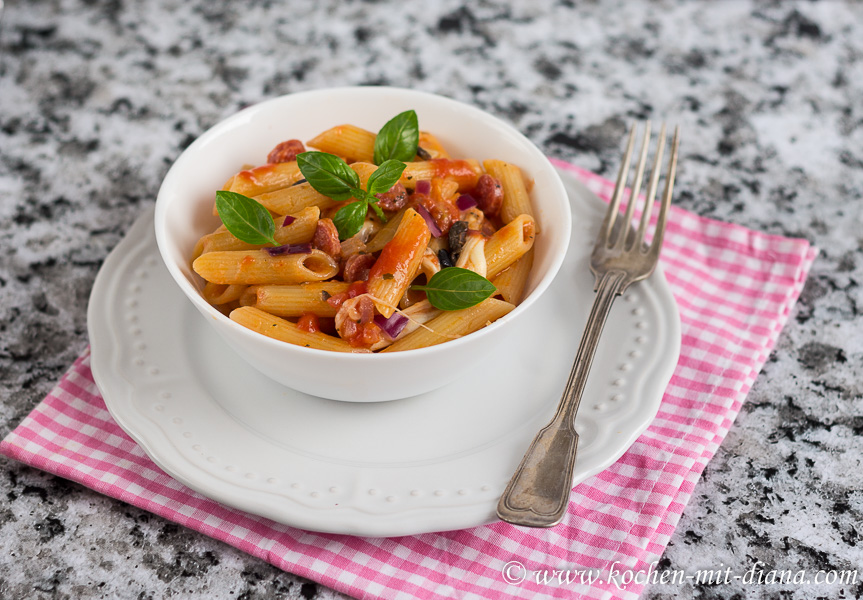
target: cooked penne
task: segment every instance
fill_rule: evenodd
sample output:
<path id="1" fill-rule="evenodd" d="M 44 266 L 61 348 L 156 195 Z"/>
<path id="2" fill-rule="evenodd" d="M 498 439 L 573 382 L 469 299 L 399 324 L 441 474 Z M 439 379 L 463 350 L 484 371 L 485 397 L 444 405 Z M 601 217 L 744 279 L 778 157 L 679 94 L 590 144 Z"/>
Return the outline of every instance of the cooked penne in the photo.
<path id="1" fill-rule="evenodd" d="M 192 260 L 193 260 L 200 256 L 203 252 L 206 236 L 204 236 L 197 241 L 193 249 L 192 256 Z"/>
<path id="2" fill-rule="evenodd" d="M 440 261 L 435 251 L 431 247 L 426 247 L 421 264 L 415 279 L 410 285 L 416 284 L 418 279 L 423 283 L 427 282 L 437 273 L 441 270 Z M 427 302 L 425 293 L 419 290 L 413 290 L 409 287 L 405 292 L 400 300 L 398 305 L 400 309 L 405 309 L 424 301 Z M 421 280 L 424 276 L 425 280 Z"/>
<path id="3" fill-rule="evenodd" d="M 384 246 L 378 259 L 370 271 L 367 286 L 370 293 L 380 314 L 387 318 L 391 316 L 395 307 L 416 275 L 423 260 L 425 249 L 431 237 L 430 231 L 424 219 L 414 210 L 409 208 L 405 213 L 392 240 Z"/>
<path id="4" fill-rule="evenodd" d="M 401 336 L 390 346 L 381 351 L 388 352 L 402 351 L 432 346 L 455 339 L 476 331 L 513 310 L 516 306 L 504 301 L 490 298 L 474 306 L 461 310 L 445 312 L 426 323 L 426 327 L 421 327 L 407 335 Z"/>
<path id="5" fill-rule="evenodd" d="M 436 178 L 431 181 L 431 190 L 430 194 L 432 199 L 437 201 L 454 200 L 454 196 L 458 193 L 459 188 L 459 184 L 453 180 Z"/>
<path id="6" fill-rule="evenodd" d="M 319 250 L 313 250 L 309 253 L 272 256 L 264 250 L 242 250 L 240 251 L 218 251 L 204 254 L 194 261 L 193 270 L 206 280 L 214 283 L 225 284 L 244 284 L 248 285 L 263 284 L 294 284 L 313 281 L 323 281 L 338 274 L 338 262 L 329 255 Z"/>
<path id="7" fill-rule="evenodd" d="M 458 184 L 458 191 L 466 191 L 474 188 L 482 172 L 478 161 L 474 160 L 434 159 L 430 161 L 420 161 L 407 163 L 400 181 L 406 188 L 414 189 L 418 180 L 431 180 L 436 178 L 453 180 Z"/>
<path id="8" fill-rule="evenodd" d="M 241 304 L 255 307 L 275 315 L 283 317 L 298 317 L 306 313 L 312 313 L 320 317 L 332 317 L 336 315 L 337 309 L 325 301 L 330 297 L 347 291 L 349 287 L 348 283 L 337 281 L 326 281 L 291 285 L 259 285 L 248 289 L 254 293 L 253 299 L 241 299 Z"/>
<path id="9" fill-rule="evenodd" d="M 232 311 L 240 307 L 240 303 L 237 300 L 223 304 L 214 305 L 216 309 L 226 316 L 229 316 Z"/>
<path id="10" fill-rule="evenodd" d="M 209 303 L 215 305 L 227 304 L 240 299 L 247 289 L 246 285 L 226 285 L 207 282 L 203 289 L 202 294 Z"/>
<path id="11" fill-rule="evenodd" d="M 374 236 L 366 245 L 366 251 L 372 253 L 382 250 L 385 245 L 392 240 L 407 209 L 403 209 L 388 219 L 388 221 Z"/>
<path id="12" fill-rule="evenodd" d="M 303 177 L 295 160 L 291 162 L 269 164 L 238 172 L 226 185 L 227 190 L 252 197 L 267 193 L 282 188 L 290 186 Z"/>
<path id="13" fill-rule="evenodd" d="M 327 130 L 308 142 L 309 146 L 344 158 L 348 163 L 360 161 L 370 163 L 374 161 L 374 147 L 376 134 L 352 125 L 340 125 Z"/>
<path id="14" fill-rule="evenodd" d="M 533 247 L 535 235 L 535 224 L 533 218 L 526 214 L 519 216 L 493 234 L 485 245 L 485 253 L 487 270 L 486 277 L 491 279 L 512 264 Z"/>
<path id="15" fill-rule="evenodd" d="M 365 189 L 367 185 L 369 177 L 377 168 L 377 166 L 370 162 L 353 162 L 350 166 L 357 174 L 360 180 L 361 187 Z"/>
<path id="16" fill-rule="evenodd" d="M 534 247 L 491 280 L 491 282 L 497 289 L 496 295 L 500 295 L 507 302 L 517 305 L 521 301 L 528 276 L 533 265 L 534 253 Z"/>
<path id="17" fill-rule="evenodd" d="M 518 216 L 524 214 L 534 216 L 533 209 L 521 170 L 518 166 L 498 160 L 485 160 L 483 165 L 488 173 L 500 181 L 504 192 L 500 215 L 503 222 L 508 223 Z"/>
<path id="18" fill-rule="evenodd" d="M 256 308 L 249 306 L 237 308 L 230 313 L 230 319 L 256 332 L 275 339 L 300 346 L 339 352 L 367 352 L 369 351 L 352 347 L 348 342 L 320 332 L 310 332 L 302 329 L 294 323 L 268 313 Z"/>
<path id="19" fill-rule="evenodd" d="M 286 215 L 295 213 L 305 208 L 314 206 L 324 210 L 337 204 L 332 199 L 316 191 L 307 183 L 301 183 L 253 197 L 270 211 L 279 215 Z"/>
<path id="20" fill-rule="evenodd" d="M 315 227 L 320 215 L 320 209 L 316 207 L 309 207 L 294 215 L 295 220 L 288 225 L 282 225 L 276 229 L 274 237 L 280 245 L 307 243 L 311 240 L 315 231 Z M 222 231 L 204 236 L 199 243 L 201 244 L 201 250 L 197 255 L 215 251 L 240 250 L 259 248 L 262 246 L 245 243 L 237 238 L 227 231 Z M 284 218 L 280 218 L 278 222 L 284 222 Z"/>
<path id="21" fill-rule="evenodd" d="M 435 136 L 431 133 L 423 131 L 420 131 L 419 136 L 419 146 L 423 149 L 433 158 L 450 158 L 449 154 Z"/>

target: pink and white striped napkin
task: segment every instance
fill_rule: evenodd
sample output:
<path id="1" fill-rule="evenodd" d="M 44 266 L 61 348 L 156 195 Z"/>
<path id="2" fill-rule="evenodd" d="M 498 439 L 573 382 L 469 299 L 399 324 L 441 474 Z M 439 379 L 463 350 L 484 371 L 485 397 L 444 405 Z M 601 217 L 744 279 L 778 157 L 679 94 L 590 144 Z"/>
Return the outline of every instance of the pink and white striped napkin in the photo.
<path id="1" fill-rule="evenodd" d="M 705 466 L 717 450 L 790 314 L 816 253 L 806 241 L 761 234 L 738 226 L 704 219 L 673 206 L 662 255 L 666 274 L 680 309 L 683 336 L 680 359 L 654 422 L 617 463 L 573 489 L 568 512 L 562 524 L 549 530 L 530 530 L 500 522 L 467 530 L 397 538 L 364 538 L 306 532 L 222 506 L 173 481 L 113 422 L 91 377 L 88 351 L 80 357 L 43 402 L 0 444 L 0 451 L 17 460 L 77 482 L 228 543 L 286 570 L 358 598 L 550 598 L 635 599 L 658 562 Z M 558 162 L 606 200 L 613 190 L 613 183 L 574 166 Z M 555 579 L 552 569 L 570 573 L 570 581 Z M 598 578 L 591 584 L 579 572 Z"/>

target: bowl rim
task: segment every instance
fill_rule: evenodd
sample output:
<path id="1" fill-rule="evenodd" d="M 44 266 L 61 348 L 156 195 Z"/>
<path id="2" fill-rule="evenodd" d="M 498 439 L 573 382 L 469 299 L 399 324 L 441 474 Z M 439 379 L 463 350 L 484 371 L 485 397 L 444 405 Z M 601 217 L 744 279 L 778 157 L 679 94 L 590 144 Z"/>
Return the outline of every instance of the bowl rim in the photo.
<path id="1" fill-rule="evenodd" d="M 294 353 L 298 356 L 324 356 L 351 361 L 372 361 L 378 364 L 418 359 L 428 355 L 472 343 L 493 334 L 528 310 L 545 292 L 559 272 L 570 243 L 572 224 L 572 215 L 567 193 L 559 174 L 546 155 L 530 140 L 509 123 L 474 106 L 445 96 L 418 90 L 388 86 L 340 86 L 309 90 L 285 94 L 250 105 L 217 122 L 197 138 L 177 156 L 161 183 L 155 205 L 154 225 L 157 245 L 161 259 L 174 281 L 196 308 L 251 342 L 256 342 L 273 351 Z M 238 324 L 209 304 L 181 271 L 178 265 L 169 259 L 166 221 L 168 201 L 167 197 L 175 179 L 181 177 L 180 168 L 193 152 L 250 114 L 297 97 L 329 96 L 333 94 L 381 95 L 397 94 L 407 97 L 416 97 L 464 111 L 472 118 L 512 136 L 525 146 L 525 151 L 534 155 L 550 174 L 549 182 L 554 192 L 550 197 L 563 204 L 564 225 L 559 247 L 551 248 L 552 255 L 548 269 L 530 293 L 509 313 L 481 329 L 463 337 L 432 346 L 391 353 L 342 353 L 294 345 L 262 335 Z"/>

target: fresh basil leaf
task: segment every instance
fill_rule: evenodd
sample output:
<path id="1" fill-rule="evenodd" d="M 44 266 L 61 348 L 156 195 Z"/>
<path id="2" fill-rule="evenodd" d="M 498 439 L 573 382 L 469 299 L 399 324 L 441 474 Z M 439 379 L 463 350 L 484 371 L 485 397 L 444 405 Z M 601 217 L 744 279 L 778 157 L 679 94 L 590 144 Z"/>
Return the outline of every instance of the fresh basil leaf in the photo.
<path id="1" fill-rule="evenodd" d="M 238 239 L 249 244 L 260 245 L 270 243 L 279 246 L 278 242 L 274 238 L 275 224 L 269 211 L 262 205 L 253 199 L 235 192 L 225 191 L 216 191 L 216 206 L 218 214 L 228 231 Z"/>
<path id="2" fill-rule="evenodd" d="M 374 150 L 374 164 L 381 165 L 386 161 L 392 159 L 407 162 L 412 160 L 416 154 L 419 140 L 418 118 L 414 110 L 408 110 L 398 115 L 385 124 L 376 136 Z"/>
<path id="3" fill-rule="evenodd" d="M 348 165 L 344 160 L 332 154 L 321 152 L 306 152 L 297 155 L 297 163 L 304 177 L 316 191 L 337 201 L 343 201 L 351 198 L 353 189 L 361 187 L 358 175 Z"/>
<path id="4" fill-rule="evenodd" d="M 411 286 L 412 289 L 425 291 L 429 302 L 436 308 L 447 311 L 465 309 L 473 306 L 488 298 L 496 291 L 496 287 L 484 277 L 467 269 L 456 267 L 447 267 L 435 273 L 425 286 Z"/>
<path id="5" fill-rule="evenodd" d="M 369 194 L 374 195 L 388 192 L 399 180 L 406 167 L 404 163 L 397 160 L 386 160 L 372 173 L 368 180 L 366 188 Z"/>
<path id="6" fill-rule="evenodd" d="M 373 209 L 375 213 L 381 221 L 382 223 L 386 223 L 387 219 L 383 211 L 377 203 L 377 199 L 373 202 L 369 202 L 369 206 Z"/>
<path id="7" fill-rule="evenodd" d="M 339 238 L 343 241 L 352 237 L 358 233 L 362 227 L 368 211 L 368 202 L 364 200 L 359 200 L 346 205 L 338 210 L 334 216 L 333 221 L 339 233 Z"/>

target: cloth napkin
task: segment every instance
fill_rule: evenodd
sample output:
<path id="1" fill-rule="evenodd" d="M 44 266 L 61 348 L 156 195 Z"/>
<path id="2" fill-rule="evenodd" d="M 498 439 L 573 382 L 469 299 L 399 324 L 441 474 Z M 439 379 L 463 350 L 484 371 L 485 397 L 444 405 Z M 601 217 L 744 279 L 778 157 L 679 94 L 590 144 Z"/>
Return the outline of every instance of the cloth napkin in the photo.
<path id="1" fill-rule="evenodd" d="M 1 444 L 0 451 L 9 457 L 76 482 L 223 541 L 276 566 L 358 598 L 547 598 L 637 599 L 665 548 L 703 470 L 722 442 L 798 298 L 816 252 L 808 242 L 750 231 L 746 228 L 702 218 L 672 206 L 662 256 L 665 272 L 679 307 L 682 324 L 682 346 L 679 361 L 654 421 L 620 460 L 606 470 L 574 487 L 563 523 L 552 529 L 526 529 L 499 522 L 466 530 L 393 538 L 365 538 L 307 532 L 223 506 L 190 490 L 163 473 L 112 420 L 91 375 L 88 350 L 80 356 L 56 387 Z M 606 201 L 613 191 L 613 183 L 582 169 L 557 161 L 557 166 L 572 173 Z"/>

